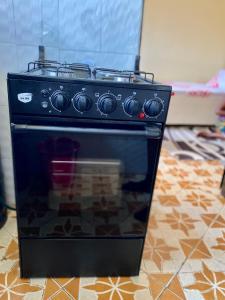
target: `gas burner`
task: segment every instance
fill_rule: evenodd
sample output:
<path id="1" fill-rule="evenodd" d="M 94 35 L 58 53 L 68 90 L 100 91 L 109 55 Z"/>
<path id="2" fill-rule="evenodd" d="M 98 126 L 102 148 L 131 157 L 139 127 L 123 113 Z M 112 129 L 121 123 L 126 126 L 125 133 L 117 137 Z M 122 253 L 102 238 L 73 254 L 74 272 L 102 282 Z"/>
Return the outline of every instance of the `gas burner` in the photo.
<path id="1" fill-rule="evenodd" d="M 128 71 L 126 70 L 124 71 L 112 69 L 102 68 L 96 68 L 93 70 L 93 74 L 97 80 L 109 81 L 120 82 L 127 83 L 125 82 L 132 83 L 154 83 L 154 74 L 152 73 L 143 72 L 139 71 L 133 72 L 135 71 Z M 148 77 L 150 74 L 151 78 L 149 80 Z"/>
<path id="2" fill-rule="evenodd" d="M 80 64 L 76 63 L 70 64 L 64 63 L 66 64 L 62 64 L 56 61 L 50 61 L 46 60 L 44 61 L 37 61 L 31 62 L 28 64 L 28 68 L 27 72 L 30 73 L 35 73 L 35 75 L 40 75 L 54 77 L 61 77 L 75 79 L 87 79 L 91 77 L 91 70 L 87 64 Z"/>
<path id="3" fill-rule="evenodd" d="M 97 80 L 109 81 L 122 82 L 135 82 L 136 80 L 136 74 L 132 71 L 122 71 L 113 69 L 101 68 L 96 68 L 93 70 L 93 74 Z"/>
<path id="4" fill-rule="evenodd" d="M 61 77 L 66 77 L 74 79 L 78 78 L 79 79 L 87 79 L 91 77 L 91 70 L 89 66 L 90 65 L 84 64 L 72 63 L 74 64 L 65 64 L 61 65 L 58 69 L 58 76 Z"/>

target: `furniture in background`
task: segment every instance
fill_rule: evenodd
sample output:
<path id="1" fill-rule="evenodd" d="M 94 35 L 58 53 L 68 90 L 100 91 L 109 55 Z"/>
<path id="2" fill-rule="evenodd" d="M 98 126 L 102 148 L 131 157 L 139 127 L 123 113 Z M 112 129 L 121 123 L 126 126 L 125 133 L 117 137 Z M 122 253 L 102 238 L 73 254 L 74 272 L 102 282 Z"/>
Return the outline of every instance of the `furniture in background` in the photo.
<path id="1" fill-rule="evenodd" d="M 215 95 L 214 94 L 204 97 L 196 95 L 197 96 L 193 96 L 186 93 L 178 92 L 172 98 L 171 96 L 171 101 L 167 121 L 167 125 L 209 125 L 215 125 L 218 119 L 216 113 L 221 105 L 225 102 L 225 95 L 221 94 Z"/>
<path id="2" fill-rule="evenodd" d="M 169 82 L 173 87 L 174 96 L 171 100 L 171 103 L 168 116 L 168 120 L 167 124 L 172 125 L 214 125 L 218 122 L 218 118 L 216 113 L 219 109 L 225 102 L 225 70 L 220 70 L 209 82 L 205 83 L 177 82 Z"/>

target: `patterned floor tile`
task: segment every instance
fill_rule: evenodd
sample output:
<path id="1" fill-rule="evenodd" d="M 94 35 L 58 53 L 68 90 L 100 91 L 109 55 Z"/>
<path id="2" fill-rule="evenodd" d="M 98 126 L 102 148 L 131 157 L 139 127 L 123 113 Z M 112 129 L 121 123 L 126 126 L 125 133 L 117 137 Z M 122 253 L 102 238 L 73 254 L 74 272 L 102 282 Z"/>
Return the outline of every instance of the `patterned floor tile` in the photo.
<path id="1" fill-rule="evenodd" d="M 201 191 L 192 191 L 186 195 L 185 200 L 188 203 L 194 208 L 194 207 L 198 207 L 200 210 L 201 211 L 210 212 L 214 207 L 215 209 L 215 203 L 217 200 L 218 199 L 214 196 L 212 194 Z M 220 206 L 221 207 L 223 206 L 219 204 L 221 203 L 217 203 L 216 210 L 219 210 Z"/>
<path id="2" fill-rule="evenodd" d="M 184 253 L 186 257 L 192 259 L 196 259 L 211 258 L 212 256 L 203 240 L 199 239 L 182 239 L 181 241 L 180 239 L 180 244 Z"/>
<path id="3" fill-rule="evenodd" d="M 42 287 L 36 285 L 32 285 L 28 279 L 20 279 L 19 276 L 19 267 L 17 263 L 11 268 L 11 269 L 8 273 L 4 273 L 0 274 L 0 299 L 24 299 L 24 296 L 30 293 L 33 293 L 42 290 Z"/>
<path id="4" fill-rule="evenodd" d="M 158 270 L 161 271 L 163 270 L 163 265 L 166 261 L 170 261 L 171 260 L 171 256 L 170 252 L 177 250 L 179 249 L 168 245 L 164 239 L 156 237 L 151 234 L 148 234 L 145 241 L 145 244 L 143 257 L 146 261 L 149 260 L 153 263 L 154 263 Z"/>
<path id="5" fill-rule="evenodd" d="M 169 284 L 167 288 L 164 290 L 159 299 L 161 300 L 165 300 L 169 299 L 174 300 L 185 300 L 186 298 L 182 287 L 179 280 L 178 276 L 173 276 L 172 279 Z"/>
<path id="6" fill-rule="evenodd" d="M 209 268 L 208 264 L 202 263 L 201 271 L 193 273 L 187 274 L 180 274 L 179 276 L 183 286 L 186 297 L 189 300 L 197 299 L 214 300 L 214 299 L 221 300 L 225 299 L 225 273 L 220 271 L 215 271 Z"/>
<path id="7" fill-rule="evenodd" d="M 151 213 L 148 225 L 148 229 L 151 230 L 159 228 L 158 227 L 157 221 L 155 216 L 156 215 L 152 214 Z"/>
<path id="8" fill-rule="evenodd" d="M 217 243 L 217 244 L 213 246 L 212 245 L 212 249 L 214 249 L 219 250 L 223 252 L 224 251 L 225 253 L 225 231 L 222 231 L 221 233 L 221 237 L 220 235 L 217 239 L 216 237 Z"/>
<path id="9" fill-rule="evenodd" d="M 210 228 L 206 235 L 204 237 L 204 241 L 208 246 L 208 250 L 209 248 L 213 259 L 218 261 L 224 264 L 225 267 L 225 230 L 221 229 L 218 229 Z"/>
<path id="10" fill-rule="evenodd" d="M 18 244 L 17 240 L 13 239 L 11 239 L 10 244 L 9 242 L 7 249 L 6 247 L 6 251 L 3 257 L 4 260 L 8 260 L 8 259 L 12 260 L 16 260 L 16 262 L 19 258 L 19 253 Z"/>
<path id="11" fill-rule="evenodd" d="M 174 195 L 161 195 L 160 197 L 159 195 L 159 200 L 161 205 L 164 206 L 179 206 L 181 205 L 176 196 Z"/>
<path id="12" fill-rule="evenodd" d="M 5 227 L 8 232 L 13 238 L 17 238 L 17 229 L 16 216 L 15 212 L 13 212 L 11 211 L 8 217 L 7 221 L 5 225 Z"/>
<path id="13" fill-rule="evenodd" d="M 170 273 L 159 274 L 155 273 L 157 274 L 151 274 L 148 276 L 149 282 L 149 286 L 151 294 L 154 300 L 160 298 L 163 292 L 169 284 L 169 283 L 173 276 L 173 272 L 172 274 Z"/>
<path id="14" fill-rule="evenodd" d="M 179 212 L 178 210 L 174 209 L 173 209 L 171 213 L 166 214 L 166 218 L 160 221 L 166 223 L 171 227 L 171 229 L 179 230 L 183 232 L 186 236 L 188 236 L 190 235 L 189 231 L 195 228 L 195 223 L 199 221 L 200 220 L 194 219 L 189 215 L 186 213 Z"/>
<path id="15" fill-rule="evenodd" d="M 77 300 L 79 296 L 79 279 L 77 278 L 70 278 L 72 279 L 64 278 L 50 278 L 46 280 L 45 288 L 42 300 L 47 300 L 51 298 L 52 300 L 59 299 L 73 299 Z"/>
<path id="16" fill-rule="evenodd" d="M 8 232 L 6 229 L 6 227 L 5 227 L 1 229 L 0 230 L 0 260 L 4 252 L 4 250 L 8 245 L 10 242 L 12 238 L 12 237 Z"/>
<path id="17" fill-rule="evenodd" d="M 219 214 L 218 215 L 216 214 L 202 214 L 202 218 L 205 223 L 209 226 L 213 228 L 225 228 L 225 220 L 223 216 Z"/>
<path id="18" fill-rule="evenodd" d="M 15 263 L 16 262 L 18 262 L 18 253 L 19 255 L 17 241 L 16 239 L 15 241 L 5 228 L 3 228 L 0 231 L 0 274 L 4 272 L 9 272 L 12 267 Z"/>
<path id="19" fill-rule="evenodd" d="M 112 299 L 113 300 L 121 299 L 128 300 L 134 300 L 135 294 L 138 291 L 144 290 L 147 288 L 144 286 L 136 283 L 129 277 L 106 277 L 102 278 L 97 278 L 94 282 L 93 284 L 88 284 L 83 286 L 82 288 L 90 291 L 90 295 L 92 295 L 96 298 L 100 300 Z"/>
<path id="20" fill-rule="evenodd" d="M 216 271 L 225 271 L 225 252 L 223 249 L 223 242 L 224 244 L 223 235 L 223 231 L 224 230 L 212 227 L 209 227 L 206 233 L 202 239 L 198 240 L 199 239 L 191 240 L 193 239 L 180 240 L 181 246 L 186 256 L 186 260 L 181 269 L 179 273 L 188 272 L 200 272 L 203 263 L 207 265 Z"/>

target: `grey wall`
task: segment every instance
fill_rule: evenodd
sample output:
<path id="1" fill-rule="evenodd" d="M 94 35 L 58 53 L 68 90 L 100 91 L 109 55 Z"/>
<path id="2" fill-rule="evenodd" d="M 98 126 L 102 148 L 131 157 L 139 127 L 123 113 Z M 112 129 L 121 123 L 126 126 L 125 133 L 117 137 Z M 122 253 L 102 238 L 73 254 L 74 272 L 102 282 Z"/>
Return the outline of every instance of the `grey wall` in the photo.
<path id="1" fill-rule="evenodd" d="M 46 54 L 48 59 L 53 59 L 70 62 L 84 62 L 94 65 L 117 68 L 128 69 L 133 69 L 135 56 L 139 51 L 139 42 L 142 12 L 142 0 L 0 0 L 0 69 L 6 71 L 19 71 L 25 69 L 28 61 L 38 58 L 38 45 L 43 44 L 46 48 Z"/>
<path id="2" fill-rule="evenodd" d="M 14 205 L 14 190 L 12 166 L 12 159 L 7 96 L 6 85 L 6 72 L 17 72 L 26 69 L 28 62 L 38 58 L 38 45 L 44 45 L 46 48 L 46 58 L 56 60 L 63 62 L 81 62 L 88 63 L 94 66 L 100 66 L 123 69 L 134 69 L 135 56 L 139 51 L 139 43 L 142 13 L 143 0 L 0 0 L 0 151 L 3 168 L 6 194 L 8 203 Z"/>

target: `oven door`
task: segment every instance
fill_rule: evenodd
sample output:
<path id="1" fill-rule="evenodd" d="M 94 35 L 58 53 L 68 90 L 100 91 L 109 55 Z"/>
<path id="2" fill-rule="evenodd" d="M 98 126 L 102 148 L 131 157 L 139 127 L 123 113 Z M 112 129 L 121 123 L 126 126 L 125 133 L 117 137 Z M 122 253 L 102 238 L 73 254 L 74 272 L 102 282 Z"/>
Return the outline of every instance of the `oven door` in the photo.
<path id="1" fill-rule="evenodd" d="M 136 130 L 71 127 L 48 126 L 12 124 L 12 132 L 16 193 L 16 200 L 18 216 L 19 233 L 20 237 L 70 238 L 79 237 L 144 237 L 146 229 L 151 199 L 161 142 L 161 129 L 157 127 L 142 128 L 141 130 Z"/>

